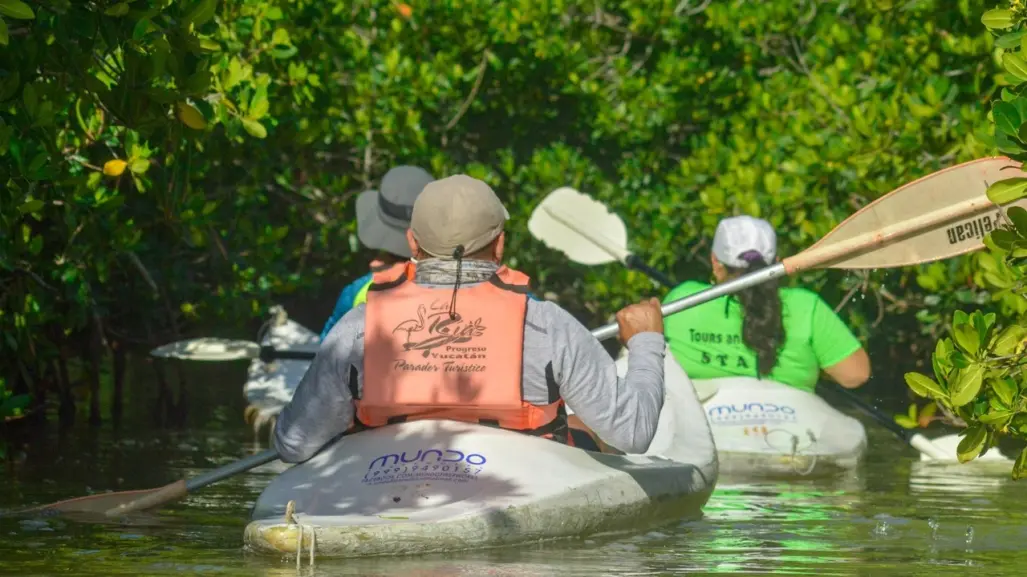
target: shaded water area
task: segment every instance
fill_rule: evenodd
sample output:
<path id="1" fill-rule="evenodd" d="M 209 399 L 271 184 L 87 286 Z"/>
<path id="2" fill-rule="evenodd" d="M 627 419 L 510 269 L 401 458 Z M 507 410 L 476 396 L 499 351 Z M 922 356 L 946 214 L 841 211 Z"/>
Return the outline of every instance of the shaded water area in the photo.
<path id="1" fill-rule="evenodd" d="M 723 478 L 705 510 L 705 519 L 625 533 L 488 551 L 428 557 L 332 560 L 318 559 L 312 569 L 304 562 L 301 575 L 437 576 L 460 575 L 661 575 L 715 573 L 807 573 L 853 575 L 963 574 L 969 570 L 995 575 L 1021 575 L 1027 559 L 1027 484 L 1011 482 L 1004 468 L 969 477 L 967 468 L 926 468 L 916 462 L 916 453 L 865 419 L 871 446 L 867 459 L 856 475 L 835 479 L 748 482 Z M 146 412 L 154 396 L 145 370 L 133 369 L 129 417 L 117 432 L 108 424 L 95 431 L 81 423 L 62 436 L 52 424 L 46 436 L 15 450 L 17 457 L 0 478 L 0 509 L 7 510 L 101 491 L 154 487 L 222 465 L 266 447 L 256 441 L 241 418 L 245 404 L 241 392 L 245 364 L 193 364 L 186 370 L 192 407 L 187 426 L 175 432 L 156 428 Z M 17 575 L 297 575 L 295 561 L 246 553 L 241 536 L 255 499 L 275 473 L 264 468 L 204 489 L 161 511 L 126 524 L 90 524 L 59 518 L 0 518 L 0 573 Z"/>

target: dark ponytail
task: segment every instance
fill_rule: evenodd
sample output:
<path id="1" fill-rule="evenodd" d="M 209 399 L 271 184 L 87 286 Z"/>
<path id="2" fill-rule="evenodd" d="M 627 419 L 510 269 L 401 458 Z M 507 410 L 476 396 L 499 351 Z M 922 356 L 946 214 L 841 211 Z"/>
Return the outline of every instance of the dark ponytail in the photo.
<path id="1" fill-rule="evenodd" d="M 768 375 L 776 364 L 779 349 L 783 346 L 785 339 L 785 331 L 782 318 L 782 307 L 777 279 L 762 283 L 739 292 L 736 297 L 740 303 L 743 310 L 742 342 L 757 355 L 758 376 Z M 765 268 L 768 264 L 757 251 L 748 251 L 739 256 L 749 264 L 747 268 L 726 267 L 731 277 Z"/>

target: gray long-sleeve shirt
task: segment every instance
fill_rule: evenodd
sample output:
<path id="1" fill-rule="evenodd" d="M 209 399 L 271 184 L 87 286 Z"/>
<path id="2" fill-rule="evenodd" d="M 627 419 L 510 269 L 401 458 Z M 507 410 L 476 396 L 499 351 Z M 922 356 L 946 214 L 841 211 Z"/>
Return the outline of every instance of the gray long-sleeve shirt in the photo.
<path id="1" fill-rule="evenodd" d="M 641 453 L 648 449 L 656 430 L 664 399 L 664 336 L 651 331 L 637 334 L 628 341 L 628 371 L 623 379 L 618 377 L 614 361 L 590 332 L 571 315 L 554 303 L 529 299 L 526 314 L 523 353 L 522 388 L 526 402 L 542 406 L 548 403 L 546 368 L 550 363 L 562 398 L 580 419 L 607 443 L 627 453 Z M 349 384 L 352 368 L 356 368 L 358 392 L 363 390 L 364 329 L 365 307 L 361 304 L 349 311 L 326 336 L 294 396 L 278 417 L 273 444 L 281 460 L 290 463 L 305 461 L 349 427 L 355 410 Z M 419 262 L 415 283 L 433 287 L 452 286 L 452 280 L 446 282 L 448 262 L 433 260 Z M 494 264 L 480 261 L 464 261 L 461 286 L 469 286 L 497 269 Z"/>

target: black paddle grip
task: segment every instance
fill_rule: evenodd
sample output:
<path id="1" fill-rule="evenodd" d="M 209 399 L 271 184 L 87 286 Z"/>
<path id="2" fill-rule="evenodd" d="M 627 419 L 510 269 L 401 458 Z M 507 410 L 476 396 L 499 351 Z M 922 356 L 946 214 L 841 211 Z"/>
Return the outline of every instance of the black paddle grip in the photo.
<path id="1" fill-rule="evenodd" d="M 274 360 L 311 360 L 316 356 L 316 352 L 306 351 L 290 351 L 278 350 L 270 346 L 261 346 L 260 359 L 265 362 L 270 362 Z"/>
<path id="2" fill-rule="evenodd" d="M 643 273 L 650 278 L 656 281 L 660 284 L 668 288 L 674 288 L 677 284 L 670 277 L 645 263 L 641 258 L 634 254 L 629 254 L 625 263 L 628 267 Z"/>

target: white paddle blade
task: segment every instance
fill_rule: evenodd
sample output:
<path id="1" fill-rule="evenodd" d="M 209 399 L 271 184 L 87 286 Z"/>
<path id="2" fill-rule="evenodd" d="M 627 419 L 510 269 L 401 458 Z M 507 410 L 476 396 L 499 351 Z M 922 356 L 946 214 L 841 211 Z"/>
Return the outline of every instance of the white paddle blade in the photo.
<path id="1" fill-rule="evenodd" d="M 630 254 L 627 248 L 627 231 L 623 220 L 608 209 L 605 205 L 570 187 L 563 187 L 552 192 L 535 208 L 528 223 L 529 232 L 551 249 L 558 250 L 577 263 L 588 265 L 596 265 L 619 261 L 624 262 Z"/>
<path id="2" fill-rule="evenodd" d="M 259 344 L 251 341 L 214 338 L 200 338 L 173 342 L 151 350 L 151 355 L 159 357 L 198 361 L 227 361 L 245 359 L 254 359 L 259 357 L 261 348 Z"/>
<path id="3" fill-rule="evenodd" d="M 870 269 L 908 266 L 955 257 L 983 248 L 983 236 L 1002 225 L 1004 212 L 987 199 L 987 188 L 996 182 L 1016 177 L 1027 177 L 1020 167 L 1020 163 L 1004 157 L 992 157 L 971 161 L 930 174 L 903 186 L 869 204 L 840 224 L 808 250 L 813 251 L 829 246 L 851 243 L 858 237 L 872 233 L 886 236 L 895 231 L 900 238 L 884 245 L 870 245 L 839 262 L 831 262 L 829 267 L 840 269 Z M 1027 198 L 1002 207 L 1020 206 L 1027 209 Z M 914 230 L 920 220 L 924 226 L 918 231 Z"/>

